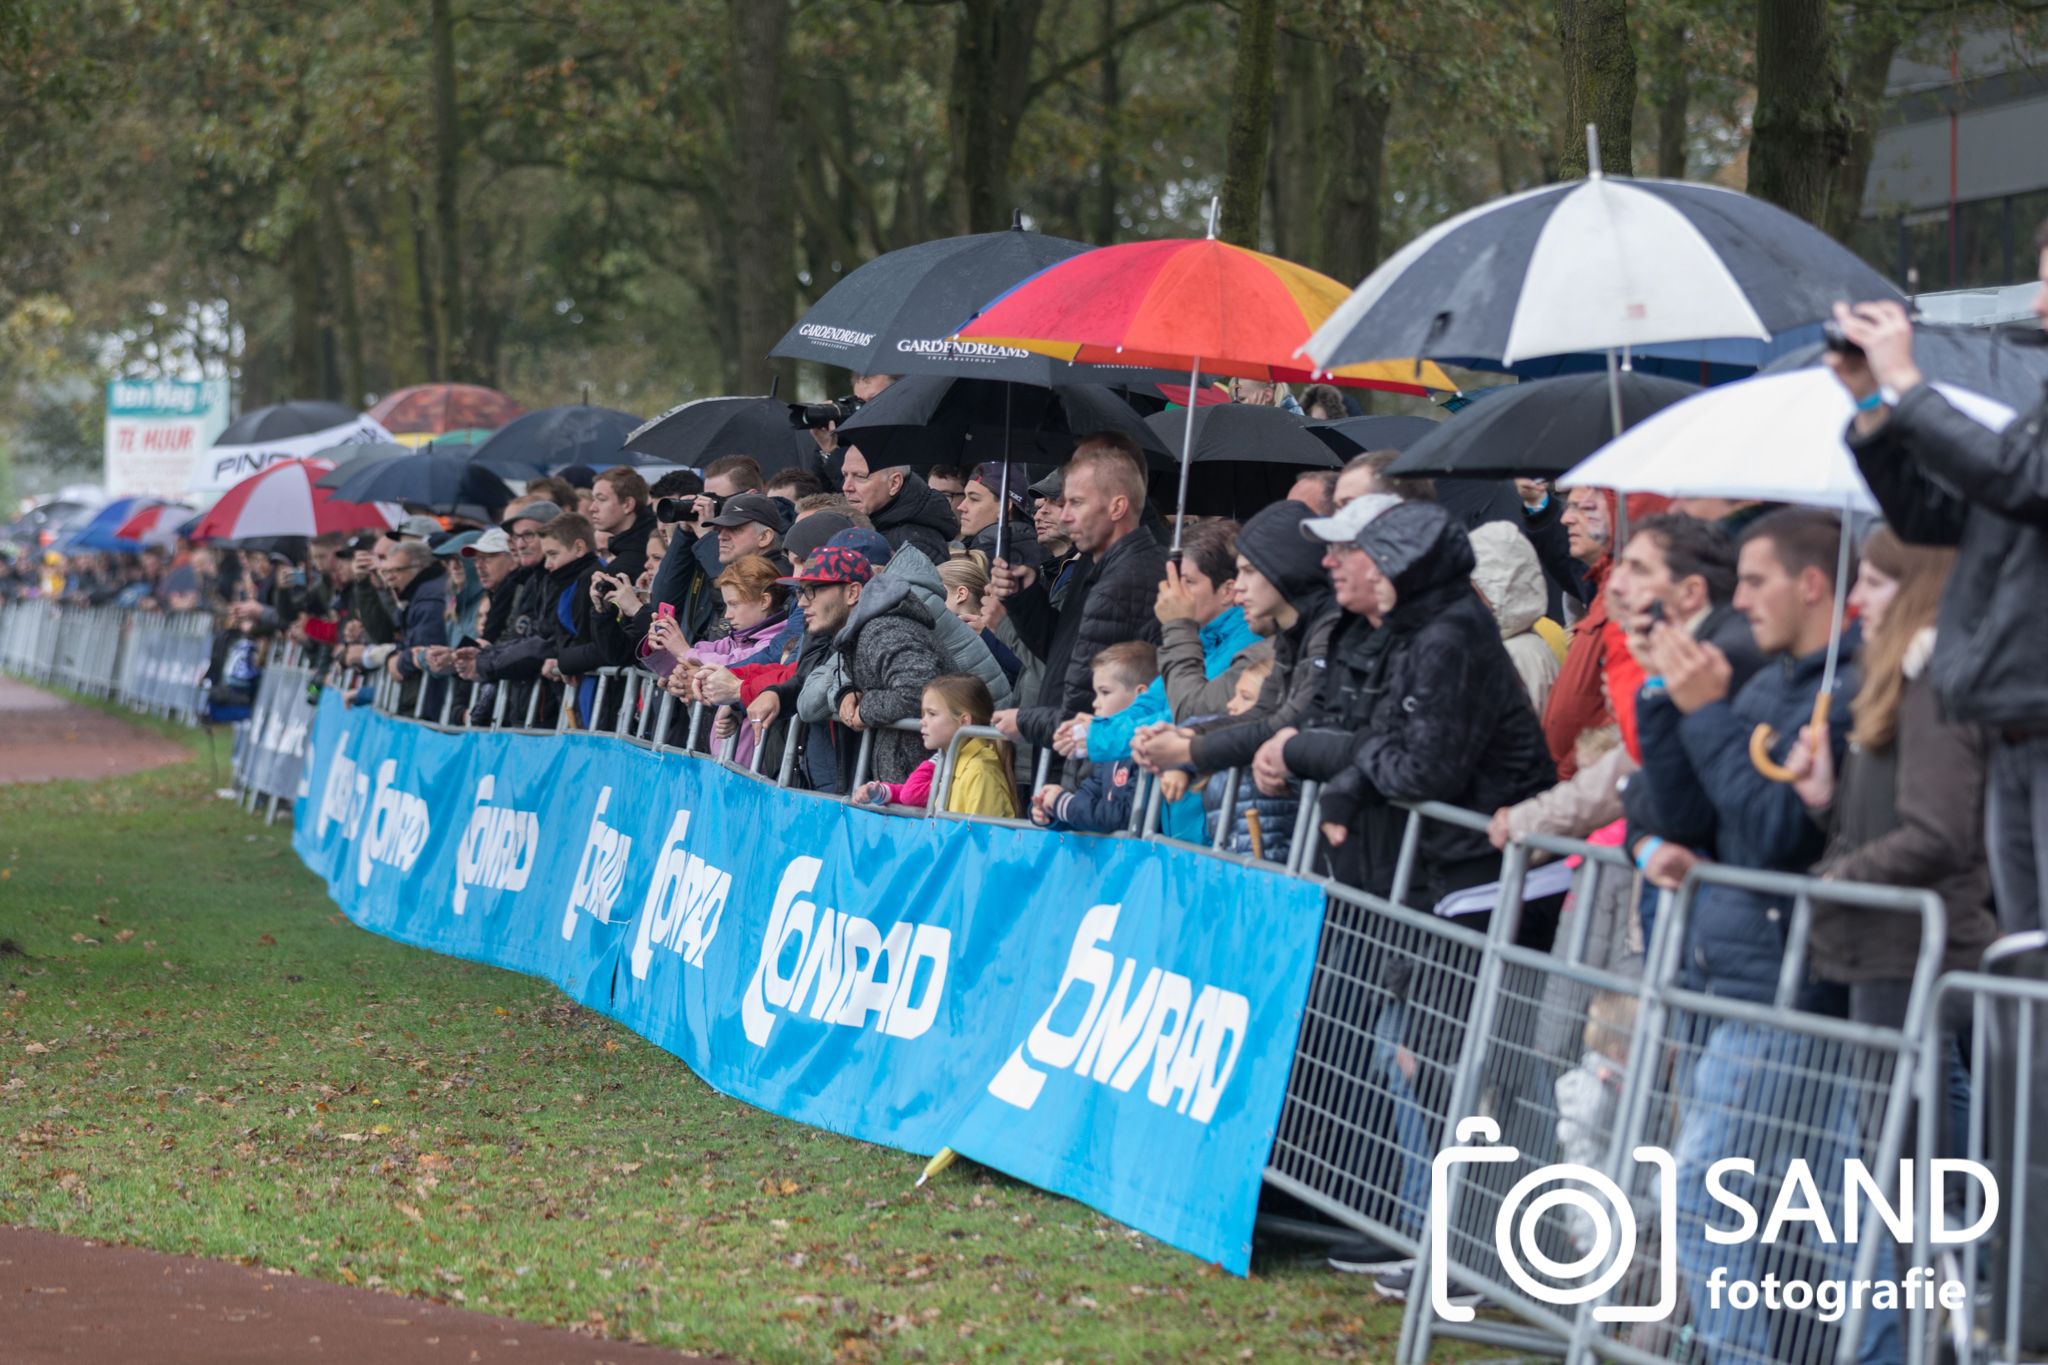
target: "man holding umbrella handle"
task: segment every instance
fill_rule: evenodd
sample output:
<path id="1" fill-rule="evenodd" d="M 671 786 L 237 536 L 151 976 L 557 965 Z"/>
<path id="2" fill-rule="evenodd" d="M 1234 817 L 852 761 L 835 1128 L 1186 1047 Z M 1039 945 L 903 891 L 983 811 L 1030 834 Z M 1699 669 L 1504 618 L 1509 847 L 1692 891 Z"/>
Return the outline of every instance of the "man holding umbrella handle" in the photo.
<path id="1" fill-rule="evenodd" d="M 1984 726 L 1991 734 L 1986 793 L 1986 837 L 2001 928 L 2008 932 L 2040 927 L 2048 889 L 2048 865 L 2037 852 L 2048 840 L 2048 648 L 2038 624 L 2039 603 L 2048 598 L 2048 394 L 1998 433 L 1958 411 L 1922 374 L 1914 360 L 1912 323 L 1898 303 L 1837 304 L 1826 362 L 1856 400 L 1857 411 L 1846 439 L 1893 532 L 1909 543 L 1958 547 L 1958 559 L 1941 603 L 1930 675 L 1947 719 Z M 2048 220 L 2035 233 L 2041 283 L 2032 311 L 2048 327 Z"/>

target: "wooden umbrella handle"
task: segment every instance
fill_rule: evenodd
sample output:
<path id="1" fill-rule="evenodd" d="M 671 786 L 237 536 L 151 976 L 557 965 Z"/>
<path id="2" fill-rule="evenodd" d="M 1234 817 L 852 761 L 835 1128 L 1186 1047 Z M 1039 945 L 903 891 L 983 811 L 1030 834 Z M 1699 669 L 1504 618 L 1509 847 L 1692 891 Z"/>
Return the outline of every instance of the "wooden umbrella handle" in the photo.
<path id="1" fill-rule="evenodd" d="M 1770 751 L 1777 739 L 1777 732 L 1769 724 L 1759 724 L 1751 734 L 1749 751 L 1753 765 L 1759 773 L 1774 782 L 1789 783 L 1797 780 L 1798 775 L 1771 759 Z M 1823 692 L 1816 695 L 1811 725 L 1818 728 L 1826 726 L 1831 708 L 1831 693 Z"/>

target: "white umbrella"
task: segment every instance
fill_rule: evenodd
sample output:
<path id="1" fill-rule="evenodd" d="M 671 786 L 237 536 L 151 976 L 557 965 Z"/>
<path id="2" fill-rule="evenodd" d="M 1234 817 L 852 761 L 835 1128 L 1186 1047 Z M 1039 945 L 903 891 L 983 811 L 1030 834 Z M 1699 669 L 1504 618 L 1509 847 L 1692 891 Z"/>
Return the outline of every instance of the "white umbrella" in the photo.
<path id="1" fill-rule="evenodd" d="M 1835 610 L 1822 686 L 1816 700 L 1813 724 L 1825 724 L 1831 703 L 1848 588 L 1849 513 L 1877 514 L 1879 509 L 1843 437 L 1856 409 L 1847 392 L 1828 369 L 1809 369 L 1761 376 L 1707 390 L 1662 410 L 1616 438 L 1560 479 L 1559 484 L 1688 497 L 1751 499 L 1816 506 L 1842 511 L 1844 522 L 1836 580 Z M 1933 386 L 1961 411 L 1992 430 L 2001 430 L 2016 417 L 2011 407 L 1947 383 Z M 1751 755 L 1759 770 L 1781 782 L 1793 776 L 1768 758 L 1776 734 L 1766 725 L 1752 734 Z"/>

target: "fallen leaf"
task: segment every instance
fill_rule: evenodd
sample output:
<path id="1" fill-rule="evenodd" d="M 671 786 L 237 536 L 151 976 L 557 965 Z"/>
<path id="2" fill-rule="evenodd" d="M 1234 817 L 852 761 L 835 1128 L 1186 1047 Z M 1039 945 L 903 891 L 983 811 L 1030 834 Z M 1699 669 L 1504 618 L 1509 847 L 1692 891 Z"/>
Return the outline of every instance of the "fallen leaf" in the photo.
<path id="1" fill-rule="evenodd" d="M 132 929 L 124 929 L 114 934 L 114 940 L 118 943 L 125 943 L 131 939 L 136 932 Z"/>
<path id="2" fill-rule="evenodd" d="M 25 1047 L 26 1054 L 35 1055 L 47 1054 L 50 1050 L 47 1046 L 39 1042 L 30 1042 Z"/>
<path id="3" fill-rule="evenodd" d="M 400 1202 L 395 1205 L 398 1211 L 406 1218 L 416 1223 L 423 1223 L 423 1215 L 420 1209 L 411 1204 Z"/>
<path id="4" fill-rule="evenodd" d="M 367 1140 L 368 1134 L 361 1132 L 337 1134 L 338 1140 L 354 1143 L 360 1143 Z"/>

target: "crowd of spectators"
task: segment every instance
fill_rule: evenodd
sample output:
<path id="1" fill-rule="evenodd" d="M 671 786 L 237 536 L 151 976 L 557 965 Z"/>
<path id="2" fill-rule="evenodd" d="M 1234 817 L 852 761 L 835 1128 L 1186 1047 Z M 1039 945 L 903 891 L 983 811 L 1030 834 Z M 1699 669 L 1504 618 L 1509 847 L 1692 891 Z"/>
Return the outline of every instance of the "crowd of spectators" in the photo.
<path id="1" fill-rule="evenodd" d="M 643 669 L 658 693 L 714 709 L 706 745 L 734 739 L 740 761 L 791 769 L 797 786 L 876 804 L 921 807 L 938 797 L 937 758 L 969 727 L 944 798 L 951 811 L 1086 832 L 1126 829 L 1142 773 L 1159 776 L 1165 833 L 1278 860 L 1300 820 L 1318 834 L 1314 871 L 1374 894 L 1390 892 L 1409 804 L 1444 801 L 1490 818 L 1487 833 L 1434 822 L 1423 830 L 1408 896 L 1428 908 L 1499 880 L 1506 843 L 1536 833 L 1619 844 L 1644 875 L 1586 905 L 1596 966 L 1630 970 L 1652 935 L 1657 897 L 1700 862 L 1936 889 L 1948 909 L 1947 966 L 1970 968 L 1998 933 L 2039 926 L 2048 686 L 2025 614 L 2043 570 L 2040 420 L 1997 437 L 1960 416 L 1912 370 L 1909 327 L 1895 310 L 1868 306 L 1840 318 L 1868 353 L 1831 360 L 1862 406 L 1851 443 L 1891 525 L 1846 527 L 1834 513 L 1740 502 L 1622 498 L 1605 489 L 1388 477 L 1392 452 L 1369 452 L 1243 521 L 1188 518 L 1175 553 L 1138 448 L 1122 434 L 1088 435 L 1050 478 L 1021 467 L 878 467 L 825 432 L 819 469 L 768 474 L 744 452 L 649 483 L 626 466 L 530 484 L 486 526 L 415 516 L 388 532 L 235 552 L 195 546 L 126 563 L 88 556 L 69 569 L 66 598 L 215 610 L 228 638 L 297 640 L 339 679 L 385 670 L 402 688 L 400 706 L 469 723 L 611 726 L 625 689 L 597 698 L 598 669 Z M 1803 1008 L 1897 1027 L 1912 984 L 1917 927 L 1837 905 L 1815 913 Z M 1680 958 L 1688 985 L 1766 1003 L 1778 990 L 1792 906 L 1786 896 L 1714 885 L 1699 893 Z M 1761 1061 L 1718 1031 L 1702 1044 L 1679 1160 L 1705 1163 L 1741 1146 L 1729 1122 Z M 1813 726 L 1847 535 L 1852 588 L 1832 725 Z M 1332 1258 L 1405 1293 L 1399 1253 L 1365 1243 Z M 1550 949 L 1561 903 L 1529 904 L 1519 940 Z M 1771 726 L 1792 783 L 1768 776 L 1750 754 L 1756 727 Z M 1559 1099 L 1615 1061 L 1612 1022 Z M 1051 779 L 1032 789 L 1030 757 L 1056 753 Z"/>

